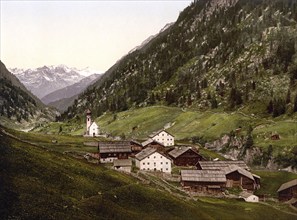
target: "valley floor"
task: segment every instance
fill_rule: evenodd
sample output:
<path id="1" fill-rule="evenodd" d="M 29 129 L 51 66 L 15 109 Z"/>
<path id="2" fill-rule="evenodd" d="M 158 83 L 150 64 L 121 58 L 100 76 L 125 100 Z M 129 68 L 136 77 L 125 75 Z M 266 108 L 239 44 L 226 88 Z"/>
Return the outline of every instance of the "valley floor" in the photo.
<path id="1" fill-rule="evenodd" d="M 296 218 L 296 212 L 288 206 L 281 203 L 252 204 L 232 199 L 219 199 L 203 197 L 192 198 L 181 192 L 173 185 L 164 185 L 160 179 L 149 175 L 150 181 L 145 184 L 131 176 L 116 172 L 101 165 L 91 164 L 83 160 L 76 159 L 63 153 L 68 148 L 81 153 L 91 151 L 90 147 L 84 147 L 83 143 L 86 139 L 79 137 L 56 135 L 46 135 L 18 132 L 1 128 L 0 135 L 0 170 L 1 185 L 0 190 L 0 219 L 59 219 L 63 218 L 82 219 L 265 219 L 291 219 Z M 264 185 L 264 190 L 275 190 L 268 187 Z M 266 179 L 262 172 L 264 183 Z M 96 141 L 91 138 L 87 141 Z M 267 176 L 267 185 L 270 180 Z"/>

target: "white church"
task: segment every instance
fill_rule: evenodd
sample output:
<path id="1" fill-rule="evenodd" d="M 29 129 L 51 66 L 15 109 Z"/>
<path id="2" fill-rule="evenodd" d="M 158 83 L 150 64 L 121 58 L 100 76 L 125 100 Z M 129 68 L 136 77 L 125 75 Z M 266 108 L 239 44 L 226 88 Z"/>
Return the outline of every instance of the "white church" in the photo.
<path id="1" fill-rule="evenodd" d="M 99 128 L 95 121 L 92 122 L 91 115 L 91 111 L 88 109 L 86 113 L 86 131 L 84 136 L 95 137 L 95 136 L 99 136 Z"/>

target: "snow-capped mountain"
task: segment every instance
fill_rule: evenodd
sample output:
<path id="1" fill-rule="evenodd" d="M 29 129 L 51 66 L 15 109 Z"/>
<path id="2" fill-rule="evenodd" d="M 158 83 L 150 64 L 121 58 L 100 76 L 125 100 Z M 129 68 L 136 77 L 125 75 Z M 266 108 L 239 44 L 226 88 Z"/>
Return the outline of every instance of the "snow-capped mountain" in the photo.
<path id="1" fill-rule="evenodd" d="M 102 76 L 99 74 L 94 74 L 84 78 L 78 82 L 69 86 L 63 88 L 55 91 L 43 97 L 41 100 L 43 103 L 48 104 L 62 99 L 69 98 L 73 96 L 77 95 L 82 92 L 85 88 L 100 78 Z"/>
<path id="2" fill-rule="evenodd" d="M 93 72 L 88 68 L 80 70 L 76 68 L 70 68 L 64 65 L 59 65 L 57 66 L 45 66 L 34 69 L 23 69 L 13 68 L 9 69 L 26 87 L 29 90 L 40 99 L 48 94 L 60 89 L 76 83 L 78 82 L 87 76 L 92 74 L 99 73 L 97 72 Z"/>

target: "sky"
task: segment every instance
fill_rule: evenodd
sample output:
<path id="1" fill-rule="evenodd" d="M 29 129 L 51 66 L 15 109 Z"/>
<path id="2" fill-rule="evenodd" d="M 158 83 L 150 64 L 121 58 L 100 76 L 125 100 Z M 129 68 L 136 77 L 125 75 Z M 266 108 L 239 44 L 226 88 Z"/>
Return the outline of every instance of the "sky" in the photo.
<path id="1" fill-rule="evenodd" d="M 143 1 L 134 0 L 127 1 L 123 0 L 113 1 L 94 0 L 90 1 L 64 1 L 52 0 L 48 1 L 40 0 L 22 1 L 0 0 L 1 13 L 0 22 L 0 60 L 9 68 L 35 68 L 47 65 L 56 65 L 63 64 L 70 67 L 83 68 L 88 67 L 102 73 L 109 69 L 113 64 L 132 49 L 140 44 L 150 36 L 156 34 L 168 23 L 176 21 L 180 12 L 190 4 L 192 0 L 169 0 L 165 1 L 149 0 Z"/>

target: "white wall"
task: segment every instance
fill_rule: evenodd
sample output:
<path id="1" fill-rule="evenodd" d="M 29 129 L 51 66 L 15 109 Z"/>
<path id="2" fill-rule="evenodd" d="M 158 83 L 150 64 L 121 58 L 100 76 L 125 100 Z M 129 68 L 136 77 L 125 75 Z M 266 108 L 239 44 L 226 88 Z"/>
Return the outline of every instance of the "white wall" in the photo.
<path id="1" fill-rule="evenodd" d="M 157 135 L 152 138 L 152 139 L 157 141 L 161 143 L 165 146 L 173 146 L 174 144 L 174 137 L 166 132 L 164 131 L 161 132 Z"/>
<path id="2" fill-rule="evenodd" d="M 89 129 L 89 136 L 93 136 L 94 132 L 96 137 L 97 135 L 98 137 L 99 130 L 98 132 L 98 127 L 96 123 L 92 123 L 92 124 Z"/>
<path id="3" fill-rule="evenodd" d="M 171 160 L 165 157 L 159 153 L 157 152 L 154 153 L 140 161 L 136 160 L 136 166 L 139 167 L 140 170 L 155 171 L 155 170 L 160 171 L 167 173 L 171 173 Z"/>

